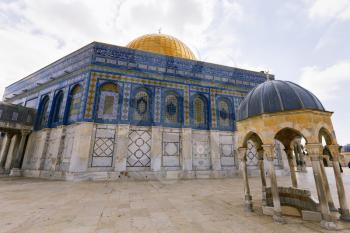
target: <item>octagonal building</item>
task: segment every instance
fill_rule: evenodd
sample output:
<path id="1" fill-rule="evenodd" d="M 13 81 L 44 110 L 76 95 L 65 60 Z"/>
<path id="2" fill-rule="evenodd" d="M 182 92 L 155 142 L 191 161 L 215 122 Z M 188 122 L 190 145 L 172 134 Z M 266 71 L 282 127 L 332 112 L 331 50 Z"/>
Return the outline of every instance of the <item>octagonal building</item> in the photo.
<path id="1" fill-rule="evenodd" d="M 33 130 L 25 140 L 23 152 L 19 151 L 7 156 L 8 162 L 4 169 L 11 169 L 18 153 L 21 173 L 30 176 L 59 177 L 68 179 L 91 178 L 119 178 L 123 176 L 150 178 L 158 177 L 191 178 L 199 176 L 218 177 L 233 175 L 237 170 L 238 163 L 235 153 L 235 123 L 237 111 L 240 102 L 250 90 L 269 79 L 273 79 L 273 75 L 199 61 L 189 47 L 174 37 L 162 34 L 148 34 L 135 39 L 125 47 L 96 42 L 91 43 L 5 88 L 4 99 L 6 103 L 20 105 L 37 110 Z M 20 134 L 7 138 L 15 145 L 20 145 Z"/>

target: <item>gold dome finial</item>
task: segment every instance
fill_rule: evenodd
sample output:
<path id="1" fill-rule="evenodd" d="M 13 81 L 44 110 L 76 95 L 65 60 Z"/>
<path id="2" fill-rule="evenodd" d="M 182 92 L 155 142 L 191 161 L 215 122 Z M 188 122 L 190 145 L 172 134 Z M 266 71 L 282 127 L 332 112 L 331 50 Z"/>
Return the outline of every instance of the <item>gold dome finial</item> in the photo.
<path id="1" fill-rule="evenodd" d="M 147 34 L 137 38 L 130 42 L 126 47 L 139 50 L 170 56 L 182 58 L 187 59 L 196 60 L 196 58 L 192 51 L 182 42 L 176 38 L 165 34 L 161 34 L 161 27 L 158 34 Z"/>

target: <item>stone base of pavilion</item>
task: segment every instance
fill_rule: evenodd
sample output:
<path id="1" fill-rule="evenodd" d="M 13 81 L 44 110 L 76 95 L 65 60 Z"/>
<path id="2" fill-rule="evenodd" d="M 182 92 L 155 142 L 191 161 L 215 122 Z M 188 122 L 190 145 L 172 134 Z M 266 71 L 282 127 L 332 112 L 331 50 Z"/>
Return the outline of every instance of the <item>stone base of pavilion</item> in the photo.
<path id="1" fill-rule="evenodd" d="M 312 221 L 322 221 L 322 216 L 319 202 L 313 198 L 310 191 L 303 189 L 291 187 L 278 187 L 278 191 L 280 199 L 282 214 L 288 216 L 293 216 L 302 217 L 303 220 Z M 270 186 L 269 188 L 266 188 L 266 204 L 262 208 L 264 214 L 274 216 L 273 207 L 273 199 Z M 340 214 L 336 208 L 330 208 L 331 212 L 332 220 L 336 221 L 340 219 Z"/>

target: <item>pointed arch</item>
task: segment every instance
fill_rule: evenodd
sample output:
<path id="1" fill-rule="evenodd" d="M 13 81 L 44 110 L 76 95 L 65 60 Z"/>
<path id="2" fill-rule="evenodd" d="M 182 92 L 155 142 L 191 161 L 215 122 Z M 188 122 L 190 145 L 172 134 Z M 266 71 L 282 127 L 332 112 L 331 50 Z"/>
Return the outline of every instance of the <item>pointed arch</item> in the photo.
<path id="1" fill-rule="evenodd" d="M 50 125 L 52 126 L 56 125 L 60 122 L 61 122 L 63 117 L 62 116 L 63 106 L 64 92 L 61 90 L 59 90 L 55 95 L 53 99 L 52 109 L 51 112 L 52 112 L 50 121 Z"/>
<path id="2" fill-rule="evenodd" d="M 117 120 L 119 104 L 120 100 L 120 89 L 118 85 L 114 83 L 108 82 L 102 84 L 99 88 L 98 94 L 98 98 L 95 98 L 98 100 L 97 107 L 96 116 L 97 120 L 108 121 L 115 121 Z"/>
<path id="3" fill-rule="evenodd" d="M 71 90 L 68 97 L 68 109 L 67 122 L 70 123 L 76 122 L 78 120 L 81 109 L 81 102 L 82 98 L 83 90 L 82 86 L 80 84 L 76 84 Z"/>
<path id="4" fill-rule="evenodd" d="M 182 117 L 182 108 L 183 104 L 182 102 L 183 100 L 178 92 L 174 90 L 169 90 L 164 92 L 163 103 L 163 115 L 162 113 L 163 119 L 163 123 L 170 125 L 172 125 L 181 124 L 183 120 Z"/>
<path id="5" fill-rule="evenodd" d="M 208 101 L 206 97 L 201 94 L 197 94 L 192 97 L 191 106 L 191 119 L 192 123 L 195 128 L 199 128 L 208 129 L 209 126 L 208 121 L 209 123 L 208 108 Z"/>
<path id="6" fill-rule="evenodd" d="M 50 99 L 48 95 L 44 95 L 46 96 L 43 96 L 40 102 L 38 110 L 38 114 L 36 126 L 36 129 L 40 129 L 48 127 L 48 123 L 49 113 L 48 111 L 49 107 L 49 101 Z"/>
<path id="7" fill-rule="evenodd" d="M 320 143 L 322 143 L 322 138 L 324 138 L 326 145 L 329 145 L 336 144 L 336 141 L 331 133 L 327 128 L 323 127 L 322 126 L 318 132 L 318 138 Z"/>
<path id="8" fill-rule="evenodd" d="M 291 144 L 294 139 L 298 137 L 300 138 L 304 138 L 307 142 L 307 139 L 301 132 L 296 129 L 288 127 L 287 127 L 280 129 L 275 135 L 274 139 L 275 139 L 282 143 L 285 148 L 291 148 Z"/>
<path id="9" fill-rule="evenodd" d="M 152 123 L 152 112 L 153 108 L 152 103 L 152 92 L 149 88 L 141 86 L 133 90 L 133 98 L 131 102 L 131 107 L 132 109 L 131 114 L 131 118 L 134 123 L 140 125 L 148 125 Z"/>
<path id="10" fill-rule="evenodd" d="M 221 129 L 225 129 L 232 130 L 234 126 L 234 121 L 235 117 L 233 105 L 231 100 L 226 97 L 218 97 L 216 103 L 216 107 L 217 123 L 217 127 Z"/>

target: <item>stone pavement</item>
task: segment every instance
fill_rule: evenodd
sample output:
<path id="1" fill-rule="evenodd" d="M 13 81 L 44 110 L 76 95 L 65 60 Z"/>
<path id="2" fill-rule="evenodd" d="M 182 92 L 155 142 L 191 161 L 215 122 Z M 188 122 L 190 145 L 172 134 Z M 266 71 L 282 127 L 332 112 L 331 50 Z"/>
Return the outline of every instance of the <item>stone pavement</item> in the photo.
<path id="1" fill-rule="evenodd" d="M 38 179 L 2 177 L 0 181 L 0 233 L 13 233 L 17 232 L 30 233 L 78 233 L 141 232 L 234 232 L 304 232 L 330 232 L 320 228 L 319 222 L 307 222 L 295 217 L 287 217 L 287 225 L 275 224 L 270 216 L 263 216 L 260 208 L 260 177 L 250 178 L 250 186 L 252 191 L 255 213 L 245 213 L 243 206 L 243 180 L 239 178 L 211 180 L 155 181 L 83 182 L 54 181 Z M 299 183 L 305 187 L 312 187 L 315 194 L 312 172 L 306 174 L 298 174 Z M 343 175 L 349 205 L 350 203 L 350 171 L 347 167 Z M 338 222 L 339 232 L 350 232 L 350 223 Z M 331 189 L 336 206 L 338 206 L 334 176 L 330 180 Z M 290 177 L 278 177 L 279 185 L 289 185 Z M 327 173 L 332 175 L 332 171 L 328 169 Z"/>

